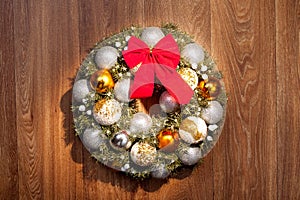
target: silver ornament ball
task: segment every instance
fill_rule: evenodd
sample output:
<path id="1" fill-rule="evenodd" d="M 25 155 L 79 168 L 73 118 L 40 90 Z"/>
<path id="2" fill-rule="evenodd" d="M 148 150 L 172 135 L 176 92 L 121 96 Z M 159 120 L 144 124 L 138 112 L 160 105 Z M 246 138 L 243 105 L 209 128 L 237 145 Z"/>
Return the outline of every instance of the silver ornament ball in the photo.
<path id="1" fill-rule="evenodd" d="M 148 131 L 151 128 L 152 124 L 152 120 L 150 116 L 144 113 L 140 112 L 135 114 L 134 113 L 132 120 L 131 118 L 130 127 L 130 132 L 133 133 L 140 133 Z"/>
<path id="2" fill-rule="evenodd" d="M 145 28 L 142 33 L 141 38 L 143 41 L 151 47 L 154 47 L 157 43 L 158 42 L 165 36 L 163 32 L 162 32 L 160 28 L 156 27 L 147 27 L 149 28 Z"/>
<path id="3" fill-rule="evenodd" d="M 221 120 L 222 119 L 224 110 L 221 104 L 217 101 L 211 101 L 210 103 L 209 101 L 208 107 L 203 109 L 201 113 L 201 117 L 207 122 L 205 123 L 211 124 L 215 124 Z"/>
<path id="4" fill-rule="evenodd" d="M 130 78 L 125 78 L 120 80 L 115 84 L 114 91 L 115 96 L 118 101 L 126 103 L 130 102 L 132 99 L 131 100 L 129 95 L 130 85 Z"/>
<path id="5" fill-rule="evenodd" d="M 117 59 L 119 55 L 118 50 L 110 46 L 105 46 L 101 48 L 100 48 L 97 52 L 95 56 L 95 61 L 97 65 L 100 69 L 109 69 L 113 66 L 114 66 L 117 61 Z"/>
<path id="6" fill-rule="evenodd" d="M 193 165 L 197 163 L 200 159 L 202 157 L 200 148 L 196 147 L 188 147 L 188 148 L 183 150 L 179 152 L 178 156 L 181 161 L 186 165 Z"/>
<path id="7" fill-rule="evenodd" d="M 163 165 L 161 165 L 156 168 L 158 169 L 155 169 L 155 170 L 151 172 L 151 176 L 154 178 L 160 179 L 164 179 L 168 177 L 170 175 L 170 171 Z"/>
<path id="8" fill-rule="evenodd" d="M 174 111 L 179 108 L 179 105 L 176 100 L 169 92 L 166 91 L 162 93 L 159 100 L 159 104 L 161 108 L 164 112 L 169 113 Z"/>
<path id="9" fill-rule="evenodd" d="M 73 99 L 77 102 L 82 102 L 83 99 L 89 94 L 90 90 L 88 81 L 86 79 L 83 79 L 79 80 L 74 83 L 73 90 Z"/>
<path id="10" fill-rule="evenodd" d="M 99 129 L 89 128 L 87 129 L 86 129 L 81 137 L 81 139 L 84 145 L 89 151 L 93 151 L 98 149 L 101 143 L 103 143 L 105 140 L 106 139 L 104 135 L 100 135 L 102 134 L 102 130 Z"/>
<path id="11" fill-rule="evenodd" d="M 124 150 L 129 149 L 132 143 L 131 142 L 129 138 L 128 133 L 126 130 L 121 130 L 123 131 L 120 131 L 114 134 L 110 140 L 110 143 L 113 148 L 120 151 Z"/>
<path id="12" fill-rule="evenodd" d="M 185 46 L 183 51 L 182 52 L 182 56 L 186 58 L 191 64 L 196 64 L 204 60 L 205 55 L 203 50 L 198 44 L 194 43 L 191 43 Z"/>

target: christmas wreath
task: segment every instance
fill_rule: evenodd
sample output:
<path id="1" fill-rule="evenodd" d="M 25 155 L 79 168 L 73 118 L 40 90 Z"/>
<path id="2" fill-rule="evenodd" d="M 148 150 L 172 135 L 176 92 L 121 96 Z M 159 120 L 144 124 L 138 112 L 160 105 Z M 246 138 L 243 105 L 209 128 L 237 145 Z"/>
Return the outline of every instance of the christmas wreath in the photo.
<path id="1" fill-rule="evenodd" d="M 213 147 L 219 137 L 224 122 L 227 99 L 221 73 L 216 69 L 216 65 L 213 60 L 203 48 L 194 42 L 192 38 L 172 25 L 167 25 L 160 28 L 156 27 L 141 28 L 131 27 L 96 44 L 81 65 L 77 74 L 73 88 L 73 103 L 72 108 L 76 133 L 80 136 L 83 143 L 95 159 L 112 168 L 142 179 L 151 176 L 157 178 L 166 178 L 172 173 L 176 173 L 178 168 L 197 164 Z"/>

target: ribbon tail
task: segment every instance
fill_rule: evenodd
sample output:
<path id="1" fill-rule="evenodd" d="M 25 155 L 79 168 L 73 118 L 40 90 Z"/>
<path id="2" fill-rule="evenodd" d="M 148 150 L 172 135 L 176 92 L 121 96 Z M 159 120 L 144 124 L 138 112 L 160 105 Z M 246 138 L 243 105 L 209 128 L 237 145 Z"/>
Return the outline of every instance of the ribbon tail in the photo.
<path id="1" fill-rule="evenodd" d="M 151 97 L 153 93 L 154 87 L 154 70 L 152 65 L 150 64 L 143 64 L 136 73 L 135 76 L 133 84 L 131 86 L 130 93 L 130 97 L 131 99 L 136 98 L 144 98 Z"/>
<path id="2" fill-rule="evenodd" d="M 176 70 L 165 70 L 163 76 L 161 73 L 157 73 L 156 75 L 162 84 L 167 90 L 176 100 L 179 104 L 188 104 L 190 101 L 194 93 L 194 92 L 191 88 L 181 77 L 177 72 Z"/>

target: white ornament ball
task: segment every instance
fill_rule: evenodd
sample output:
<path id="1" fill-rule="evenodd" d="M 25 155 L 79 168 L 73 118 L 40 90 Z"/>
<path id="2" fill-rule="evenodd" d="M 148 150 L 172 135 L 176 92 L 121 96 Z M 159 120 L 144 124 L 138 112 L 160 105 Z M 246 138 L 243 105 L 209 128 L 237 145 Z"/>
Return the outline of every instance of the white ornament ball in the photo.
<path id="1" fill-rule="evenodd" d="M 129 94 L 130 88 L 130 78 L 125 78 L 120 80 L 115 84 L 114 91 L 115 96 L 118 101 L 127 103 L 131 101 Z"/>
<path id="2" fill-rule="evenodd" d="M 183 50 L 182 52 L 182 56 L 186 58 L 191 64 L 196 63 L 198 63 L 204 60 L 205 54 L 203 50 L 198 44 L 194 43 L 189 43 L 191 44 L 186 45 Z"/>
<path id="3" fill-rule="evenodd" d="M 151 176 L 154 178 L 160 179 L 164 179 L 170 175 L 170 171 L 163 165 L 159 165 L 161 166 L 158 166 L 158 168 L 151 172 Z"/>
<path id="4" fill-rule="evenodd" d="M 222 119 L 224 110 L 221 104 L 217 101 L 211 101 L 210 103 L 209 101 L 208 107 L 203 109 L 201 115 L 202 118 L 209 124 L 215 124 L 221 120 Z"/>
<path id="5" fill-rule="evenodd" d="M 93 114 L 94 118 L 99 124 L 104 125 L 111 125 L 118 121 L 120 119 L 122 112 L 122 108 L 120 103 L 114 99 L 110 99 L 108 100 L 102 99 L 104 100 L 99 101 L 94 105 Z"/>
<path id="6" fill-rule="evenodd" d="M 73 90 L 73 99 L 78 102 L 82 102 L 83 99 L 89 94 L 90 90 L 88 81 L 86 79 L 83 79 L 79 80 L 74 83 Z"/>
<path id="7" fill-rule="evenodd" d="M 174 111 L 179 108 L 179 105 L 174 97 L 167 91 L 166 91 L 162 93 L 159 100 L 159 104 L 161 108 L 164 112 L 169 113 Z"/>
<path id="8" fill-rule="evenodd" d="M 118 50 L 110 46 L 105 46 L 101 48 L 100 48 L 97 52 L 95 56 L 95 61 L 97 65 L 100 69 L 109 69 L 113 66 L 114 66 L 117 61 L 117 59 L 119 55 Z"/>
<path id="9" fill-rule="evenodd" d="M 147 143 L 141 142 L 139 143 L 135 143 L 132 147 L 130 153 L 131 158 L 134 163 L 140 166 L 148 166 L 154 163 L 155 160 L 157 155 L 156 148 Z"/>
<path id="10" fill-rule="evenodd" d="M 130 127 L 130 132 L 133 133 L 139 133 L 148 131 L 151 128 L 152 124 L 152 120 L 150 116 L 144 113 L 140 112 L 135 114 L 134 113 L 132 120 L 131 118 Z"/>
<path id="11" fill-rule="evenodd" d="M 160 28 L 156 27 L 148 27 L 150 28 L 145 28 L 142 33 L 141 38 L 147 45 L 148 43 L 148 46 L 153 47 L 165 36 L 163 32 L 162 32 Z"/>
<path id="12" fill-rule="evenodd" d="M 179 152 L 178 156 L 181 161 L 186 165 L 193 165 L 197 163 L 201 158 L 202 156 L 200 148 L 196 147 L 187 147 L 189 148 L 182 150 L 184 151 Z"/>
<path id="13" fill-rule="evenodd" d="M 190 144 L 197 143 L 204 140 L 207 135 L 207 126 L 204 120 L 198 117 L 190 116 L 189 116 L 181 122 L 179 129 L 179 134 L 181 138 L 181 139 Z"/>
<path id="14" fill-rule="evenodd" d="M 104 135 L 100 135 L 102 134 L 102 130 L 91 128 L 89 128 L 85 130 L 81 138 L 83 143 L 85 147 L 91 151 L 97 150 L 99 147 L 101 143 L 103 143 L 105 139 L 106 139 Z"/>

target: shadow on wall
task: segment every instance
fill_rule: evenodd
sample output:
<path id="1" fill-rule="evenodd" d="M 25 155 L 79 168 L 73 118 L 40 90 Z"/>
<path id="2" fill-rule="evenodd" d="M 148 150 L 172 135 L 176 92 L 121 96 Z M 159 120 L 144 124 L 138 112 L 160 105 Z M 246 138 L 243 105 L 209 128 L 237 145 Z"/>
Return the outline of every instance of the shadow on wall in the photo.
<path id="1" fill-rule="evenodd" d="M 61 110 L 64 114 L 64 120 L 63 125 L 65 133 L 65 145 L 72 145 L 71 150 L 71 156 L 74 162 L 83 164 L 83 175 L 84 181 L 88 184 L 88 180 L 98 180 L 105 183 L 109 183 L 114 186 L 118 186 L 130 192 L 134 192 L 140 187 L 149 192 L 153 192 L 158 190 L 164 184 L 168 183 L 168 179 L 157 179 L 151 178 L 143 180 L 137 180 L 130 177 L 123 173 L 107 167 L 100 163 L 96 162 L 96 160 L 90 156 L 90 154 L 87 149 L 85 149 L 80 140 L 80 138 L 75 136 L 75 132 L 73 120 L 73 114 L 71 110 L 72 100 L 72 88 L 63 95 L 60 102 L 60 106 Z M 172 178 L 181 179 L 188 177 L 192 173 L 193 167 L 189 167 L 177 172 L 176 176 L 172 176 Z"/>

